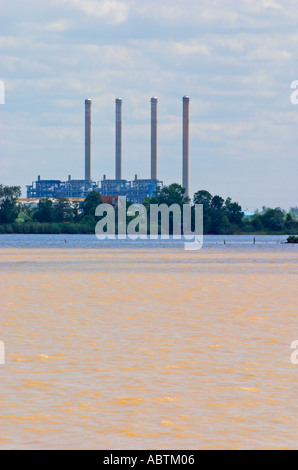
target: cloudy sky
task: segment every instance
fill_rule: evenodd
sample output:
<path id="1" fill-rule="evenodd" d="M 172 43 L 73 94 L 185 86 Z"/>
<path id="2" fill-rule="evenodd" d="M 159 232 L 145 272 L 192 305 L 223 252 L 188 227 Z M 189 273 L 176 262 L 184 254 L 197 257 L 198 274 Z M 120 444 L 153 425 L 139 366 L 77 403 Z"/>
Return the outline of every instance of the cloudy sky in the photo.
<path id="1" fill-rule="evenodd" d="M 21 185 L 23 189 L 40 175 L 45 179 L 84 178 L 84 99 L 92 98 L 92 178 L 97 181 L 104 175 L 114 178 L 114 101 L 117 96 L 123 98 L 123 178 L 150 178 L 150 97 L 158 96 L 158 176 L 166 184 L 181 182 L 182 151 L 181 138 L 182 96 L 188 94 L 190 98 L 190 194 L 202 188 L 237 201 L 246 209 L 252 210 L 264 206 L 287 208 L 298 205 L 298 106 L 291 103 L 291 82 L 298 79 L 298 0 L 48 0 L 0 0 L 0 78 L 5 84 L 5 104 L 0 106 L 0 184 Z"/>

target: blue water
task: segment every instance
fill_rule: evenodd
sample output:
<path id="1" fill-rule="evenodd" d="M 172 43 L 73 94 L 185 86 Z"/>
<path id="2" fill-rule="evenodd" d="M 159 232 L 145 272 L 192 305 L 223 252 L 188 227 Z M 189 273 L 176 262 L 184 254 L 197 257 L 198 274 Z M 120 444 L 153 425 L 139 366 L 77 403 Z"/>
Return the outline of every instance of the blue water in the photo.
<path id="1" fill-rule="evenodd" d="M 134 249 L 138 248 L 145 249 L 156 249 L 160 248 L 165 249 L 181 249 L 184 245 L 184 240 L 173 240 L 172 236 L 168 241 L 160 239 L 156 240 L 146 239 L 148 240 L 98 240 L 95 235 L 40 234 L 15 234 L 3 235 L 0 235 L 0 248 L 44 248 L 67 249 L 65 248 L 96 249 L 106 248 L 113 249 Z M 203 241 L 203 250 L 208 249 L 245 249 L 257 249 L 259 248 L 266 249 L 266 245 L 270 250 L 275 249 L 297 249 L 297 245 L 284 245 L 287 239 L 288 235 L 259 235 L 255 236 L 256 244 L 253 244 L 254 235 L 206 235 Z"/>

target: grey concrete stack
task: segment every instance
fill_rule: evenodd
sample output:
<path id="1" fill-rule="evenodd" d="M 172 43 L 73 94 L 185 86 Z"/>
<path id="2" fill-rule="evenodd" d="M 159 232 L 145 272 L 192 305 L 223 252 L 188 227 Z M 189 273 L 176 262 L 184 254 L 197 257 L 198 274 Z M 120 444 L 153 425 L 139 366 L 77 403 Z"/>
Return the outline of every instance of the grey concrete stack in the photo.
<path id="1" fill-rule="evenodd" d="M 91 181 L 91 102 L 92 104 L 91 99 L 86 99 L 85 102 L 85 180 L 87 181 Z"/>
<path id="2" fill-rule="evenodd" d="M 184 96 L 183 99 L 183 150 L 182 181 L 182 185 L 185 190 L 185 196 L 189 197 L 189 101 L 190 101 L 188 96 Z"/>
<path id="3" fill-rule="evenodd" d="M 118 97 L 115 101 L 116 105 L 116 158 L 116 164 L 115 179 L 117 180 L 121 180 L 122 178 L 122 99 Z"/>
<path id="4" fill-rule="evenodd" d="M 152 97 L 151 100 L 151 179 L 153 180 L 157 180 L 157 104 L 158 100 L 156 97 Z"/>

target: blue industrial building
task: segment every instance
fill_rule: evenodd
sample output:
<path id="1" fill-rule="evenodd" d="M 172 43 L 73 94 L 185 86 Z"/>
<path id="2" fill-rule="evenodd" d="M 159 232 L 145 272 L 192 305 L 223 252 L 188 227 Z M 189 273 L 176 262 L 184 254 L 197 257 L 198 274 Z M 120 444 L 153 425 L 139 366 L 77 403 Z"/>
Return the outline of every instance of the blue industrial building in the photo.
<path id="1" fill-rule="evenodd" d="M 162 187 L 162 182 L 157 180 L 145 179 L 138 179 L 136 174 L 134 181 L 111 179 L 106 179 L 105 174 L 103 180 L 99 183 L 83 180 L 72 180 L 69 176 L 67 181 L 53 180 L 45 180 L 38 177 L 37 181 L 34 181 L 31 185 L 27 185 L 27 199 L 54 198 L 84 198 L 93 190 L 100 192 L 101 196 L 126 196 L 127 200 L 136 203 L 142 203 L 145 198 L 153 196 L 156 189 Z"/>

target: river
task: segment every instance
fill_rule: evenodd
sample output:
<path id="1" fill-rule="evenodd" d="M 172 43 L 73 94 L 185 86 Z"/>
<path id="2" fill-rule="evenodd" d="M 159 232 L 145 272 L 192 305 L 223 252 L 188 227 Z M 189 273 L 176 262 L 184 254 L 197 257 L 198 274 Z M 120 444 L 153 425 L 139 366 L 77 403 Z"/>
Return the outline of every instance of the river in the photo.
<path id="1" fill-rule="evenodd" d="M 201 251 L 184 251 L 181 241 L 98 241 L 94 235 L 0 235 L 0 339 L 5 344 L 5 365 L 0 365 L 0 408 L 1 418 L 0 449 L 297 449 L 298 402 L 297 398 L 298 366 L 291 362 L 291 342 L 298 339 L 297 317 L 298 245 L 285 245 L 286 236 L 257 236 L 255 245 L 252 236 L 206 236 Z"/>

